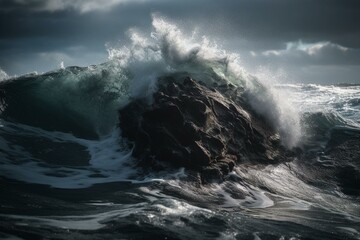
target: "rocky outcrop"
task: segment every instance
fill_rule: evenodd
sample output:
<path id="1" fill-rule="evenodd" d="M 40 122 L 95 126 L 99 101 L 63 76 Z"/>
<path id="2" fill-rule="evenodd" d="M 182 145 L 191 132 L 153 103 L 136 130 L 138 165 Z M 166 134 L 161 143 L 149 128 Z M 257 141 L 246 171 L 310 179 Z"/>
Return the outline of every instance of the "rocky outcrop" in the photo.
<path id="1" fill-rule="evenodd" d="M 199 172 L 204 180 L 222 179 L 230 172 L 237 163 L 252 162 L 276 162 L 283 159 L 286 150 L 279 144 L 279 136 L 259 117 L 249 111 L 239 98 L 232 94 L 231 85 L 218 86 L 215 90 L 188 78 L 182 81 L 178 81 L 168 78 L 160 81 L 158 90 L 153 96 L 153 102 L 149 105 L 145 99 L 136 100 L 120 110 L 120 125 L 123 137 L 127 138 L 130 144 L 134 144 L 133 156 L 139 160 L 139 165 L 146 168 L 161 169 L 165 166 L 181 166 Z"/>

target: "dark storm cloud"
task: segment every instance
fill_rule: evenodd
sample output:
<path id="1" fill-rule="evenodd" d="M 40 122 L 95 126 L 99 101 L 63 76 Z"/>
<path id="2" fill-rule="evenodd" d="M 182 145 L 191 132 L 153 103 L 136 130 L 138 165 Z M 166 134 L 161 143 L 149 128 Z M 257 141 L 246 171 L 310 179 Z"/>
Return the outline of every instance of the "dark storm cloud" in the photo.
<path id="1" fill-rule="evenodd" d="M 20 11 L 22 10 L 27 11 L 30 9 L 35 9 L 40 7 L 43 5 L 43 1 L 37 1 L 31 0 L 27 2 L 26 1 L 10 0 L 1 0 L 0 3 L 0 11 L 4 12 L 5 11 Z"/>
<path id="2" fill-rule="evenodd" d="M 360 47 L 360 1 L 352 0 L 320 0 L 316 1 L 308 0 L 275 0 L 271 1 L 265 0 L 251 0 L 243 1 L 225 0 L 221 1 L 211 0 L 202 0 L 194 1 L 190 0 L 176 1 L 139 1 L 111 0 L 106 1 L 84 0 L 1 0 L 0 9 L 6 9 L 8 14 L 1 13 L 4 18 L 5 14 L 11 26 L 17 25 L 20 29 L 15 32 L 20 35 L 30 31 L 34 34 L 42 32 L 26 24 L 21 28 L 21 20 L 37 20 L 36 24 L 51 25 L 47 30 L 51 34 L 56 31 L 64 32 L 58 28 L 51 28 L 52 23 L 56 22 L 65 25 L 69 29 L 76 29 L 88 32 L 92 29 L 86 29 L 88 21 L 96 26 L 112 20 L 133 24 L 147 20 L 152 12 L 158 12 L 172 19 L 180 20 L 195 25 L 205 25 L 212 26 L 212 30 L 234 37 L 242 36 L 246 39 L 254 39 L 258 42 L 270 40 L 277 42 L 283 42 L 301 39 L 309 42 L 313 42 L 326 40 L 340 44 L 347 47 Z M 101 5 L 112 6 L 111 10 L 105 13 L 105 18 L 96 18 L 92 15 L 103 14 Z M 14 30 L 3 34 L 14 34 Z M 90 2 L 99 3 L 91 6 Z M 109 31 L 113 30 L 108 24 L 105 28 L 110 27 Z M 92 12 L 84 12 L 85 8 Z M 129 20 L 132 16 L 136 21 Z M 93 22 L 101 20 L 98 24 Z M 110 4 L 104 5 L 105 1 Z M 82 13 L 78 15 L 76 11 Z"/>
<path id="3" fill-rule="evenodd" d="M 248 66 L 256 75 L 259 71 L 261 78 L 265 68 L 266 78 L 270 75 L 274 75 L 287 82 L 323 83 L 332 84 L 341 82 L 348 83 L 360 83 L 358 76 L 360 72 L 360 50 L 348 48 L 329 42 L 306 43 L 300 41 L 296 42 L 289 42 L 286 48 L 282 49 L 253 52 L 245 54 Z"/>
<path id="4" fill-rule="evenodd" d="M 247 39 L 253 39 L 257 42 L 266 42 L 270 41 L 276 43 L 291 41 L 302 39 L 307 42 L 314 42 L 327 40 L 333 42 L 349 47 L 359 48 L 360 46 L 360 7 L 360 1 L 322 0 L 315 1 L 309 0 L 279 0 L 269 1 L 265 0 L 243 1 L 233 1 L 227 0 L 218 4 L 201 1 L 203 7 L 199 6 L 196 10 L 190 8 L 192 18 L 196 17 L 200 20 L 206 17 L 206 22 L 230 36 L 234 37 L 241 36 Z M 199 4 L 199 0 L 195 3 Z M 203 11 L 199 11 L 200 7 Z"/>
<path id="5" fill-rule="evenodd" d="M 249 55 L 249 59 L 255 64 L 267 63 L 272 64 L 295 64 L 303 66 L 318 65 L 359 65 L 360 31 L 360 1 L 354 0 L 320 0 L 316 1 L 308 0 L 241 0 L 237 1 L 233 0 L 184 0 L 180 1 L 172 0 L 135 0 L 0 0 L 0 67 L 11 73 L 17 73 L 23 57 L 30 60 L 33 55 L 33 63 L 24 68 L 24 72 L 35 65 L 45 71 L 48 66 L 42 65 L 43 57 L 45 53 L 56 56 L 63 54 L 67 57 L 67 61 L 74 62 L 80 60 L 79 64 L 87 64 L 92 59 L 83 59 L 97 56 L 93 59 L 94 63 L 107 60 L 104 44 L 108 42 L 125 41 L 126 37 L 124 33 L 130 27 L 134 26 L 149 31 L 151 24 L 151 14 L 155 12 L 178 24 L 180 28 L 191 32 L 196 27 L 200 34 L 205 34 L 227 48 L 243 53 L 255 52 L 256 56 Z M 307 44 L 329 43 L 321 48 L 315 55 L 300 49 L 286 49 L 287 44 L 300 41 Z M 341 48 L 348 49 L 343 52 Z"/>
<path id="6" fill-rule="evenodd" d="M 130 2 L 141 2 L 146 0 L 2 0 L 2 10 L 5 11 L 21 10 L 32 11 L 51 11 L 49 12 L 61 11 L 71 9 L 84 13 L 84 12 L 104 10 L 108 10 L 114 6 L 125 3 Z"/>
<path id="7" fill-rule="evenodd" d="M 113 11 L 103 12 L 94 11 L 86 13 L 81 13 L 72 9 L 67 9 L 55 11 L 39 11 L 35 9 L 43 7 L 39 4 L 34 4 L 34 8 L 26 9 L 20 4 L 7 4 L 5 7 L 1 1 L 0 8 L 4 10 L 0 13 L 0 67 L 4 69 L 11 74 L 17 74 L 35 70 L 40 71 L 50 70 L 48 62 L 44 61 L 44 53 L 57 53 L 61 52 L 68 57 L 66 63 L 70 64 L 85 65 L 91 63 L 89 56 L 97 56 L 92 63 L 98 63 L 106 60 L 106 51 L 104 46 L 105 42 L 123 40 L 124 38 L 124 32 L 131 26 L 139 25 L 142 26 L 151 24 L 151 17 L 149 12 L 132 5 L 125 8 L 121 7 Z M 74 48 L 83 50 L 73 51 Z M 77 64 L 74 59 L 80 60 Z M 22 61 L 25 66 L 20 66 Z"/>

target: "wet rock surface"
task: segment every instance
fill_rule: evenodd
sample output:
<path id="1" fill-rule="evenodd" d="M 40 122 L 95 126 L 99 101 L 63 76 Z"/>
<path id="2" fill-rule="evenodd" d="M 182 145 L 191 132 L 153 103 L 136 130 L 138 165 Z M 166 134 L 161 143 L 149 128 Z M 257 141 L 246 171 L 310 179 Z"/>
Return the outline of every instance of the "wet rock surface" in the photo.
<path id="1" fill-rule="evenodd" d="M 129 144 L 133 145 L 133 156 L 138 160 L 141 167 L 159 170 L 169 166 L 182 167 L 199 172 L 203 181 L 219 180 L 223 179 L 233 168 L 237 164 L 249 162 L 260 163 L 274 163 L 286 160 L 287 151 L 281 146 L 278 134 L 262 119 L 249 109 L 239 95 L 234 92 L 235 88 L 230 85 L 219 86 L 215 90 L 188 78 L 182 81 L 176 81 L 170 78 L 161 80 L 157 91 L 153 96 L 153 102 L 149 105 L 148 100 L 142 99 L 137 100 L 120 110 L 120 125 L 123 137 L 129 139 Z"/>

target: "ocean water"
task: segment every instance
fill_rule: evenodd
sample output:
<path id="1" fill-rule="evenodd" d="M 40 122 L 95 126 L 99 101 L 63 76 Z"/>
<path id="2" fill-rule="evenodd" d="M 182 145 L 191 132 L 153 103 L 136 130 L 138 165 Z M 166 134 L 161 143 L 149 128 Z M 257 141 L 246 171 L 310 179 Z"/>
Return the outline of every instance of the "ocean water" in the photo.
<path id="1" fill-rule="evenodd" d="M 109 60 L 103 64 L 85 67 L 69 67 L 42 74 L 33 74 L 10 78 L 4 72 L 0 86 L 0 239 L 249 239 L 254 240 L 279 239 L 360 239 L 360 85 L 275 84 L 248 74 L 238 60 L 239 56 L 220 49 L 206 38 L 198 39 L 184 35 L 178 27 L 154 16 L 152 34 L 148 37 L 133 29 L 128 32 L 132 44 L 118 48 L 108 48 Z M 169 75 L 180 78 L 189 76 L 208 85 L 225 80 L 246 92 L 246 100 L 253 109 L 267 120 L 279 132 L 283 145 L 290 149 L 301 149 L 301 154 L 295 160 L 274 165 L 240 164 L 229 174 L 224 182 L 199 185 L 189 179 L 186 169 L 181 168 L 158 172 L 145 172 L 138 168 L 129 148 L 121 137 L 121 131 L 118 127 L 118 110 L 138 97 L 146 97 L 150 103 L 152 94 L 156 90 L 158 78 Z"/>

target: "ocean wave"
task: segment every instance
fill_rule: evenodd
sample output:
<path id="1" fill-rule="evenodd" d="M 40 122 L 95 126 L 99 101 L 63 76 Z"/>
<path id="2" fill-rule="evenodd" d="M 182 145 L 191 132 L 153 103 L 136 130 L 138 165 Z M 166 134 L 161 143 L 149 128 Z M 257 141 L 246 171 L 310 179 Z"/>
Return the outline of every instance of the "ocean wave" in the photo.
<path id="1" fill-rule="evenodd" d="M 115 125 L 117 110 L 133 99 L 147 96 L 151 102 L 151 95 L 155 91 L 157 80 L 163 76 L 170 74 L 181 77 L 185 74 L 199 81 L 209 84 L 225 81 L 245 90 L 249 103 L 258 113 L 262 115 L 279 131 L 285 145 L 291 148 L 297 145 L 300 133 L 300 126 L 299 117 L 295 109 L 282 98 L 278 91 L 271 87 L 269 83 L 263 82 L 246 73 L 238 60 L 238 55 L 227 52 L 219 48 L 205 37 L 199 42 L 183 34 L 179 28 L 159 17 L 153 16 L 153 31 L 150 38 L 145 36 L 135 30 L 129 31 L 131 44 L 120 48 L 108 48 L 109 56 L 109 61 L 103 64 L 86 68 L 70 67 L 43 74 L 16 78 L 1 84 L 0 88 L 7 93 L 2 97 L 3 107 L 1 116 L 6 119 L 11 118 L 21 122 L 51 130 L 57 130 L 77 133 L 84 137 L 88 131 L 89 136 L 108 134 Z"/>

